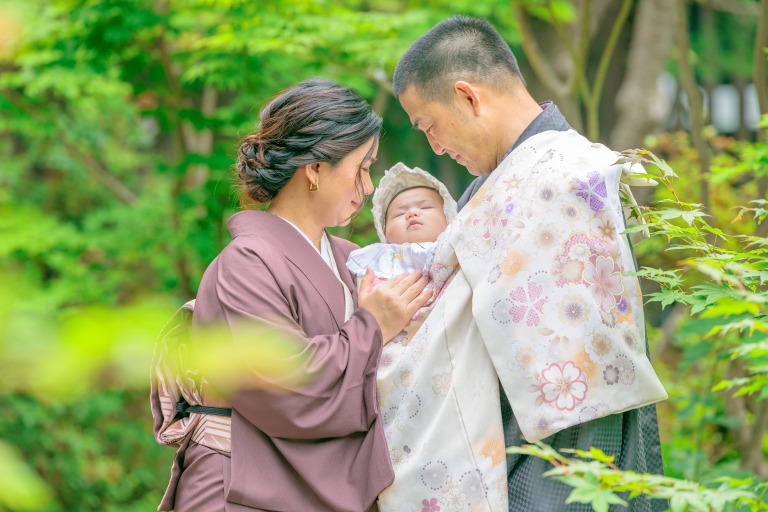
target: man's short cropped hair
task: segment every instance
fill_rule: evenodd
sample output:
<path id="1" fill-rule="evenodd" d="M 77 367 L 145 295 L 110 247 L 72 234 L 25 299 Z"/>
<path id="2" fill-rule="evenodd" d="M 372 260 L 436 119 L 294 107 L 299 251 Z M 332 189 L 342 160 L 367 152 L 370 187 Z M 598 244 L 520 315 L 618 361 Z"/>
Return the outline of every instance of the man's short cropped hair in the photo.
<path id="1" fill-rule="evenodd" d="M 408 87 L 414 86 L 423 100 L 447 102 L 455 81 L 461 80 L 499 87 L 509 86 L 510 81 L 525 85 L 516 59 L 508 45 L 491 24 L 484 19 L 455 15 L 439 23 L 416 40 L 401 58 L 396 67 L 393 78 L 394 96 L 399 97 Z"/>

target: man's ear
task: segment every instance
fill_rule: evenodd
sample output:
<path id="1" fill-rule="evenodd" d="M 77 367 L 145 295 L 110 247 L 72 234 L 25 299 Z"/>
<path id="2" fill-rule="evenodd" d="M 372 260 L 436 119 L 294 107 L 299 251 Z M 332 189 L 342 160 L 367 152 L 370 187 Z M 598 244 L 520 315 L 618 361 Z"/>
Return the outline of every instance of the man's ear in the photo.
<path id="1" fill-rule="evenodd" d="M 474 85 L 468 82 L 459 80 L 454 83 L 454 94 L 459 105 L 466 105 L 470 107 L 476 116 L 479 116 L 481 105 L 481 97 L 479 89 Z"/>

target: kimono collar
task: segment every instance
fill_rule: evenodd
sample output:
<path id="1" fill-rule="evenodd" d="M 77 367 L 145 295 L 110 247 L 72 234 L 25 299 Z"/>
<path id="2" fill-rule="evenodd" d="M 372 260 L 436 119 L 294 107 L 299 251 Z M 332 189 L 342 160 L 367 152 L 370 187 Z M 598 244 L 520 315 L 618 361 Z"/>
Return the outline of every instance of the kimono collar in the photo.
<path id="1" fill-rule="evenodd" d="M 243 210 L 228 218 L 227 225 L 233 239 L 239 236 L 256 236 L 267 242 L 300 270 L 326 302 L 339 328 L 344 324 L 345 308 L 344 292 L 336 276 L 320 255 L 296 229 L 280 217 L 260 210 Z M 357 302 L 357 289 L 346 266 L 346 255 L 333 236 L 328 235 L 328 241 L 342 281 L 351 291 L 355 305 Z"/>

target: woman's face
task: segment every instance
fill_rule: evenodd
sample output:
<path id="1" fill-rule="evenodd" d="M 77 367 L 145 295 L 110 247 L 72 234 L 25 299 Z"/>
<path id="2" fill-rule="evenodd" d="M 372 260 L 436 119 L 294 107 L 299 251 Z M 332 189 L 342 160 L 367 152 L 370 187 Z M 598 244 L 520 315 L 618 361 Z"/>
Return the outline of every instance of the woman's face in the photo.
<path id="1" fill-rule="evenodd" d="M 318 191 L 312 193 L 318 195 L 314 205 L 318 214 L 322 219 L 323 226 L 328 227 L 347 225 L 360 208 L 366 196 L 371 194 L 374 189 L 370 176 L 370 166 L 375 162 L 378 149 L 378 141 L 367 159 L 365 158 L 374 143 L 373 137 L 353 151 L 334 166 L 325 163 L 325 172 L 321 172 L 318 181 Z"/>

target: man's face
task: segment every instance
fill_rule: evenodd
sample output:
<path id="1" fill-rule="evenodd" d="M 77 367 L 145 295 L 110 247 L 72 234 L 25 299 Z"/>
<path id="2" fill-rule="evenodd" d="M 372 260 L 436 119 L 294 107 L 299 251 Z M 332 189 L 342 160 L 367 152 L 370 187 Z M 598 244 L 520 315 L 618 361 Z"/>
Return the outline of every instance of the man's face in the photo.
<path id="1" fill-rule="evenodd" d="M 463 103 L 463 97 L 455 93 L 449 103 L 434 101 L 424 102 L 414 86 L 409 86 L 399 97 L 400 103 L 408 115 L 414 128 L 424 132 L 433 151 L 439 155 L 446 153 L 459 164 L 467 168 L 471 175 L 479 176 L 490 173 L 496 166 L 495 156 L 483 141 L 479 121 L 469 102 Z"/>

